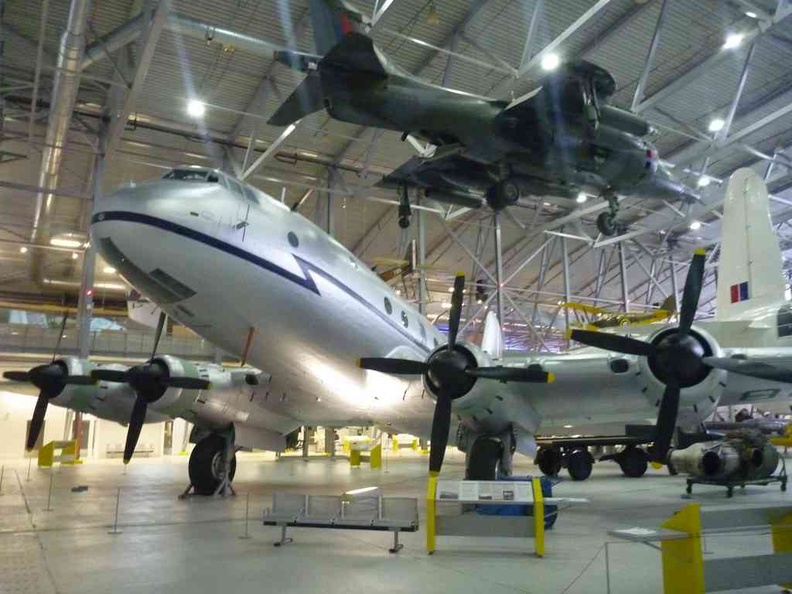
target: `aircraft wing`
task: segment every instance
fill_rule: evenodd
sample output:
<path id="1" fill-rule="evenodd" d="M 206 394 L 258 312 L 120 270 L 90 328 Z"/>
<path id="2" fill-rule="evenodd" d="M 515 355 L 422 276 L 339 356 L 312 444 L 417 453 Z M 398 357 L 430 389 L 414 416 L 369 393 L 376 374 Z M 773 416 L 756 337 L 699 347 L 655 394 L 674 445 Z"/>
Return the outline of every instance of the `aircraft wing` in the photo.
<path id="1" fill-rule="evenodd" d="M 792 347 L 759 347 L 749 348 L 735 347 L 723 349 L 722 359 L 730 368 L 726 388 L 719 405 L 747 405 L 759 402 L 777 401 L 792 396 L 792 359 Z"/>

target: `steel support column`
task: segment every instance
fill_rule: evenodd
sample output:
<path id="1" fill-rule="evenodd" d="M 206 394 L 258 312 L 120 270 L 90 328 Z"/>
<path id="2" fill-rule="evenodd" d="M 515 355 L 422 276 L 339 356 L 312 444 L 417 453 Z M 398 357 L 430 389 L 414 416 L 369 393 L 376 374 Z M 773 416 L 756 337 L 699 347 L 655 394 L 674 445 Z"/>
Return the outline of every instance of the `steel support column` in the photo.
<path id="1" fill-rule="evenodd" d="M 496 296 L 496 302 L 498 319 L 500 324 L 504 325 L 503 312 L 503 285 L 502 280 L 503 276 L 502 261 L 501 225 L 499 215 L 496 210 L 493 214 L 494 234 L 495 264 Z"/>
<path id="2" fill-rule="evenodd" d="M 736 91 L 726 117 L 724 126 L 716 135 L 716 141 L 720 141 L 726 139 L 730 131 L 741 97 L 743 93 L 750 69 L 750 64 L 757 44 L 753 42 L 746 56 Z"/>
<path id="3" fill-rule="evenodd" d="M 623 308 L 625 312 L 629 312 L 629 300 L 628 285 L 624 246 L 623 241 L 618 244 L 619 261 Z"/>
<path id="4" fill-rule="evenodd" d="M 571 301 L 570 294 L 569 262 L 567 244 L 567 238 L 562 236 L 561 238 L 561 244 L 563 267 L 563 278 L 564 300 L 565 304 L 564 308 L 565 330 L 565 335 L 566 349 L 569 350 L 570 346 L 570 331 L 569 302 Z"/>
<path id="5" fill-rule="evenodd" d="M 414 216 L 416 217 L 417 229 L 417 259 L 419 286 L 418 291 L 418 302 L 419 312 L 425 316 L 428 301 L 425 266 L 426 250 L 426 227 L 425 222 L 426 214 L 420 210 L 416 210 Z M 420 197 L 417 202 L 420 203 Z"/>

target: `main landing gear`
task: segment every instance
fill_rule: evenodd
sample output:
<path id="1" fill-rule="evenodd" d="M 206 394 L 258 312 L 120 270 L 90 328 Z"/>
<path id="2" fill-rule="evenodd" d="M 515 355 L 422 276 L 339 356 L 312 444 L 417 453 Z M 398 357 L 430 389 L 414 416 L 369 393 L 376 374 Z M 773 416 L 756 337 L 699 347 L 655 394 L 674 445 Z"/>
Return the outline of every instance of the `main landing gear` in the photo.
<path id="1" fill-rule="evenodd" d="M 619 210 L 618 199 L 616 194 L 613 190 L 609 189 L 604 192 L 602 197 L 608 202 L 608 211 L 602 213 L 597 217 L 596 222 L 597 228 L 599 232 L 606 236 L 612 236 L 623 231 L 623 226 L 617 220 L 617 215 Z"/>
<path id="2" fill-rule="evenodd" d="M 513 436 L 510 431 L 502 435 L 492 436 L 481 435 L 476 437 L 468 449 L 466 461 L 466 480 L 492 481 L 512 475 L 512 460 L 515 449 Z"/>
<path id="3" fill-rule="evenodd" d="M 539 448 L 534 461 L 544 475 L 555 476 L 565 467 L 571 478 L 576 481 L 586 480 L 590 476 L 595 460 L 587 448 L 581 446 L 563 447 L 554 446 Z M 598 461 L 613 460 L 618 464 L 626 477 L 636 478 L 643 476 L 647 471 L 649 459 L 647 452 L 642 448 L 630 445 L 617 453 L 603 456 Z"/>
<path id="4" fill-rule="evenodd" d="M 233 430 L 222 432 L 210 433 L 197 443 L 191 454 L 188 468 L 189 472 L 190 484 L 181 497 L 186 497 L 192 490 L 194 494 L 205 496 L 235 494 L 231 483 L 235 475 L 236 465 Z"/>

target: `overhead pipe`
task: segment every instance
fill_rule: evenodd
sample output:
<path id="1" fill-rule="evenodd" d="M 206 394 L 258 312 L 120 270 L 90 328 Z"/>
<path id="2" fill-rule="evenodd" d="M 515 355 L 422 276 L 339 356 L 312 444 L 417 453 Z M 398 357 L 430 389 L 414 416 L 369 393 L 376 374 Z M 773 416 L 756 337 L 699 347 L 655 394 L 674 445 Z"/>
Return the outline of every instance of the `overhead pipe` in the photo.
<path id="1" fill-rule="evenodd" d="M 31 240 L 32 243 L 44 244 L 49 242 L 49 222 L 53 206 L 53 193 L 57 188 L 68 131 L 80 81 L 81 64 L 85 48 L 85 37 L 87 17 L 91 4 L 90 0 L 72 0 L 66 27 L 60 43 L 50 104 L 50 110 L 37 186 L 44 190 L 37 194 Z M 34 279 L 40 281 L 43 276 L 43 261 L 40 251 L 36 251 L 31 259 Z"/>
<path id="2" fill-rule="evenodd" d="M 86 47 L 80 68 L 84 69 L 109 56 L 109 54 L 118 50 L 140 37 L 142 29 L 143 18 L 143 14 L 139 14 L 122 25 L 97 40 Z"/>

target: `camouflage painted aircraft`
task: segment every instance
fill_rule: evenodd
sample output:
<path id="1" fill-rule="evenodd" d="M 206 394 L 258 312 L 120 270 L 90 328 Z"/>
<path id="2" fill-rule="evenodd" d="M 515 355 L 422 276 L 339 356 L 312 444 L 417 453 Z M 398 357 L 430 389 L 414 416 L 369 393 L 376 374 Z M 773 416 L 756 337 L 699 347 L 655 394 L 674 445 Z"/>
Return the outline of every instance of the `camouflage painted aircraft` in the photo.
<path id="1" fill-rule="evenodd" d="M 574 327 L 594 330 L 640 324 L 648 324 L 667 320 L 676 313 L 676 306 L 675 299 L 672 294 L 659 304 L 658 308 L 647 312 L 629 312 L 609 310 L 576 302 L 566 302 L 561 304 L 561 308 L 568 308 L 574 311 L 579 320 L 571 325 Z"/>
<path id="2" fill-rule="evenodd" d="M 408 193 L 411 188 L 422 197 L 478 209 L 485 204 L 498 212 L 531 196 L 575 199 L 581 192 L 605 198 L 609 207 L 596 218 L 599 231 L 612 236 L 622 227 L 617 220 L 620 197 L 632 196 L 646 199 L 691 201 L 698 198 L 690 189 L 674 179 L 653 145 L 642 138 L 651 130 L 649 124 L 637 115 L 608 104 L 617 86 L 611 73 L 586 61 L 571 62 L 546 75 L 532 92 L 511 102 L 444 88 L 416 78 L 389 61 L 366 33 L 369 19 L 340 0 L 310 0 L 317 55 L 294 52 L 276 52 L 277 60 L 308 75 L 272 116 L 269 124 L 286 126 L 324 108 L 332 118 L 352 123 L 396 131 L 429 144 L 427 148 L 384 178 L 379 185 L 400 190 L 399 225 L 409 227 L 410 207 Z"/>

